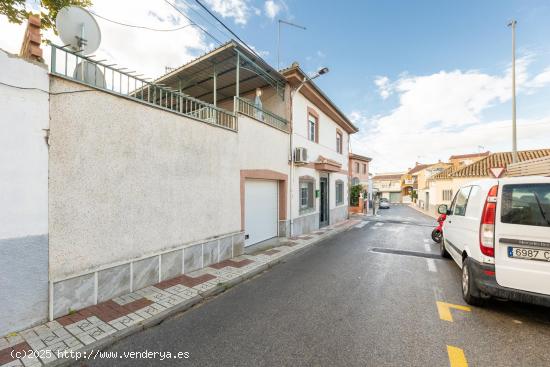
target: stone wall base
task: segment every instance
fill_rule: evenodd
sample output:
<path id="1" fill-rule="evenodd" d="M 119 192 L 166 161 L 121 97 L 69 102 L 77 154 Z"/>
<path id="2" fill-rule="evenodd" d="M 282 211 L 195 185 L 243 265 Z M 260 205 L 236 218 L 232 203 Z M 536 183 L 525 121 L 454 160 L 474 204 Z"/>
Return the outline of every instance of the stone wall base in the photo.
<path id="1" fill-rule="evenodd" d="M 27 328 L 42 323 L 48 319 L 48 235 L 38 235 L 0 240 L 0 305 L 1 309 L 0 316 L 0 337 L 10 332 Z"/>
<path id="2" fill-rule="evenodd" d="M 319 230 L 319 214 L 317 211 L 316 213 L 308 214 L 295 218 L 293 220 L 292 236 L 298 236 L 309 233 Z M 331 208 L 329 217 L 330 225 L 338 223 L 345 220 L 349 217 L 348 211 L 349 209 L 347 205 L 343 205 L 332 209 Z"/>
<path id="3" fill-rule="evenodd" d="M 244 232 L 238 232 L 191 244 L 139 259 L 131 260 L 108 267 L 104 267 L 96 271 L 61 280 L 50 282 L 50 320 L 66 315 L 75 311 L 134 291 L 208 266 L 215 263 L 244 254 Z"/>
<path id="4" fill-rule="evenodd" d="M 330 222 L 330 225 L 338 223 L 348 219 L 349 217 L 349 208 L 346 204 L 341 206 L 337 207 L 330 210 L 330 214 L 329 218 Z M 363 207 L 361 204 L 361 211 Z"/>
<path id="5" fill-rule="evenodd" d="M 292 236 L 297 236 L 308 233 L 316 231 L 319 229 L 319 213 L 318 212 L 310 214 L 307 214 L 293 219 L 292 232 Z"/>

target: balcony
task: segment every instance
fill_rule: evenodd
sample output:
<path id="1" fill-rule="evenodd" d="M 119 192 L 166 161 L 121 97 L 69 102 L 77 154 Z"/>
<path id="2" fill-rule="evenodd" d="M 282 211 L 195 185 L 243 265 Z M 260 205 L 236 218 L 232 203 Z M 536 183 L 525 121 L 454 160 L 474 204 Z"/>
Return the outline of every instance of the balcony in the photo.
<path id="1" fill-rule="evenodd" d="M 269 126 L 286 132 L 290 130 L 287 120 L 273 112 L 283 113 L 286 109 L 285 95 L 287 84 L 285 77 L 273 68 L 253 51 L 238 42 L 230 41 L 179 67 L 158 78 L 155 82 L 217 107 L 221 107 L 236 114 L 241 114 Z M 254 102 L 255 97 L 260 90 L 264 101 L 263 107 L 257 106 Z"/>
<path id="2" fill-rule="evenodd" d="M 286 79 L 256 54 L 242 45 L 231 41 L 152 81 L 135 72 L 93 58 L 60 46 L 52 45 L 50 70 L 53 75 L 74 81 L 124 97 L 216 126 L 234 131 L 238 131 L 237 114 L 239 113 L 286 133 L 290 131 L 289 121 L 265 108 L 256 106 L 249 98 L 259 90 L 270 93 L 269 102 L 276 108 L 285 108 L 285 95 Z"/>
<path id="3" fill-rule="evenodd" d="M 95 88 L 143 103 L 222 128 L 237 131 L 236 117 L 234 113 L 188 95 L 172 88 L 149 81 L 124 68 L 116 68 L 103 62 L 59 46 L 51 44 L 51 55 L 50 70 L 51 74 Z"/>
<path id="4" fill-rule="evenodd" d="M 290 131 L 289 124 L 287 120 L 265 109 L 257 107 L 251 102 L 245 99 L 235 96 L 234 99 L 235 111 L 272 127 L 280 130 L 287 133 Z"/>

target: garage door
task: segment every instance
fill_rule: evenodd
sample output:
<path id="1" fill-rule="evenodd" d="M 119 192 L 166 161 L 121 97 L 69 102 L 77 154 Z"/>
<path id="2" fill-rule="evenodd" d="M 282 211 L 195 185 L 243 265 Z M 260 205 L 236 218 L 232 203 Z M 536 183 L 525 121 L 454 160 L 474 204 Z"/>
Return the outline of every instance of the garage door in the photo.
<path id="1" fill-rule="evenodd" d="M 400 203 L 401 201 L 401 193 L 393 192 L 391 193 L 390 194 L 390 202 L 393 203 Z"/>
<path id="2" fill-rule="evenodd" d="M 277 236 L 278 232 L 278 186 L 277 181 L 263 180 L 245 180 L 245 246 L 249 246 L 254 244 Z"/>

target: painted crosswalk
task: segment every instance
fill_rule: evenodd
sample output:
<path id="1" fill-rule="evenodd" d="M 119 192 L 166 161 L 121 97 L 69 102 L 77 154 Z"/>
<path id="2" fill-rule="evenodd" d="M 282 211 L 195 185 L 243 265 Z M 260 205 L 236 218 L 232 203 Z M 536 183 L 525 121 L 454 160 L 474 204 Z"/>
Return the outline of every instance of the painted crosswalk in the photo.
<path id="1" fill-rule="evenodd" d="M 382 227 L 383 225 L 384 227 L 384 223 L 382 222 L 377 222 L 377 224 L 376 222 L 372 228 L 375 230 Z M 393 227 L 388 227 L 391 228 Z"/>
<path id="2" fill-rule="evenodd" d="M 362 222 L 356 225 L 355 228 L 361 228 L 368 224 L 369 223 L 371 222 L 369 221 L 362 221 Z"/>
<path id="3" fill-rule="evenodd" d="M 427 260 L 426 258 L 428 269 L 431 272 L 437 272 L 437 270 L 434 259 L 428 258 Z"/>

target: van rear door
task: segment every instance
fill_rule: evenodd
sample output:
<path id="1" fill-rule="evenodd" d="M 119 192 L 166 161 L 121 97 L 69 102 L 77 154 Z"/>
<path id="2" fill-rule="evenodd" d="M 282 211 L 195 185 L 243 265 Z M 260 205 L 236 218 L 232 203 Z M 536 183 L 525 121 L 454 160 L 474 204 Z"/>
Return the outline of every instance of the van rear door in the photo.
<path id="1" fill-rule="evenodd" d="M 495 267 L 497 283 L 502 286 L 522 290 L 543 294 L 550 294 L 550 178 L 527 177 L 520 180 L 514 179 L 500 181 L 495 231 Z"/>

